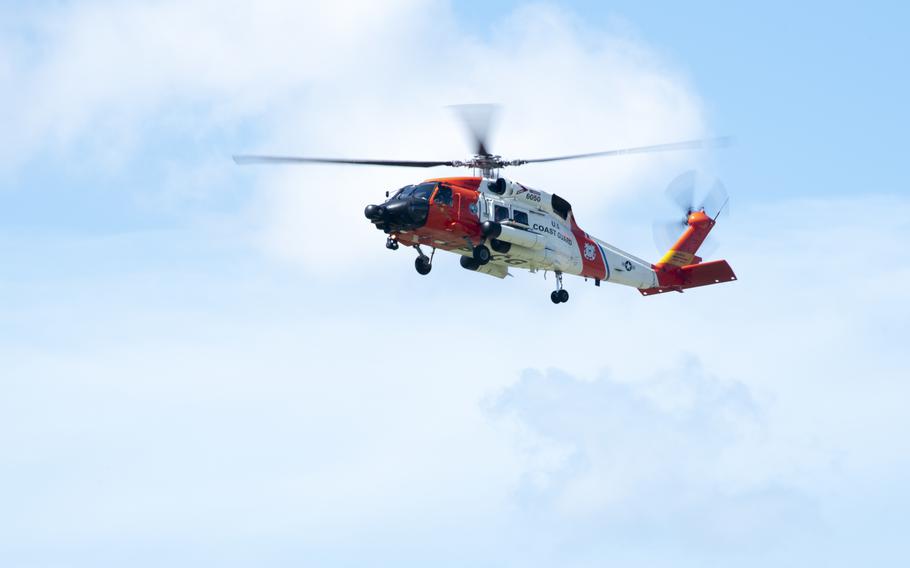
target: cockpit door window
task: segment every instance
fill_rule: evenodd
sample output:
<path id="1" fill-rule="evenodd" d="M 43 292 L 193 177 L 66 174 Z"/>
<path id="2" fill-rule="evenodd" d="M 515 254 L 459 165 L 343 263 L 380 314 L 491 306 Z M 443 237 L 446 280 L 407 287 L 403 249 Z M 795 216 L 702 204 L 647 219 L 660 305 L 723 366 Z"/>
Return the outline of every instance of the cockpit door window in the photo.
<path id="1" fill-rule="evenodd" d="M 453 196 L 452 189 L 448 187 L 440 186 L 436 193 L 434 200 L 434 204 L 439 205 L 452 206 L 453 202 Z"/>
<path id="2" fill-rule="evenodd" d="M 494 220 L 498 222 L 505 221 L 509 219 L 509 210 L 506 206 L 496 205 L 494 207 Z"/>

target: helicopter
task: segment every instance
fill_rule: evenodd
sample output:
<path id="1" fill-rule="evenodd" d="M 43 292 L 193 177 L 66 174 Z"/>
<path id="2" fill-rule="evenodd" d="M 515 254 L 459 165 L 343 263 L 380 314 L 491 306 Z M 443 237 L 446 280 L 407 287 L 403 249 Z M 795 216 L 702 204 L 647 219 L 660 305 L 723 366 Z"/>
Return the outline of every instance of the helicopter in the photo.
<path id="1" fill-rule="evenodd" d="M 462 268 L 503 279 L 510 274 L 509 269 L 554 272 L 556 287 L 549 296 L 554 305 L 567 302 L 570 296 L 563 284 L 563 274 L 580 276 L 598 286 L 605 282 L 636 288 L 643 297 L 737 280 L 726 260 L 705 261 L 696 255 L 728 201 L 722 185 L 718 181 L 700 204 L 694 203 L 694 172 L 687 172 L 674 179 L 667 191 L 685 213 L 683 220 L 670 223 L 671 228 L 678 226 L 683 232 L 657 262 L 650 263 L 585 232 L 577 223 L 571 204 L 559 195 L 532 188 L 500 176 L 502 168 L 588 158 L 721 147 L 729 145 L 729 137 L 713 138 L 543 158 L 506 160 L 488 151 L 488 129 L 497 107 L 493 105 L 459 105 L 454 107 L 472 139 L 475 154 L 467 160 L 425 161 L 327 158 L 272 155 L 234 155 L 236 164 L 328 164 L 423 168 L 450 167 L 473 169 L 472 176 L 430 178 L 387 193 L 385 202 L 365 206 L 364 216 L 386 236 L 386 248 L 397 251 L 402 245 L 416 250 L 415 269 L 421 276 L 430 274 L 437 249 L 459 254 Z M 710 216 L 705 208 L 721 203 L 715 215 Z"/>

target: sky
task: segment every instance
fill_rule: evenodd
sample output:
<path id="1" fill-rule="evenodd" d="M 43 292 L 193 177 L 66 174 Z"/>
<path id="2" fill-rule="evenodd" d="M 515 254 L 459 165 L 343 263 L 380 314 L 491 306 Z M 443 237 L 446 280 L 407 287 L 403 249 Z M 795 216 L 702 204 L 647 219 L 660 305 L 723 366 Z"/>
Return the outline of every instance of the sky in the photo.
<path id="1" fill-rule="evenodd" d="M 906 8 L 897 3 L 770 3 L 749 7 L 711 3 L 394 1 L 345 3 L 181 1 L 0 3 L 0 390 L 0 557 L 4 566 L 521 566 L 906 565 L 910 462 L 907 344 L 910 202 L 904 171 L 908 110 Z M 691 168 L 724 181 L 733 202 L 715 229 L 716 257 L 728 259 L 740 279 L 733 283 L 647 299 L 627 288 L 566 277 L 571 302 L 551 305 L 552 277 L 521 272 L 502 281 L 461 269 L 455 256 L 439 254 L 427 278 L 414 272 L 412 250 L 387 251 L 362 208 L 425 174 L 404 168 L 236 167 L 229 156 L 252 152 L 399 159 L 464 160 L 470 147 L 447 105 L 478 102 L 502 105 L 491 148 L 507 158 L 531 158 L 720 135 L 736 137 L 731 149 L 523 166 L 504 175 L 568 198 L 585 230 L 640 257 L 657 259 L 651 222 L 674 215 L 662 191 L 676 175 Z"/>

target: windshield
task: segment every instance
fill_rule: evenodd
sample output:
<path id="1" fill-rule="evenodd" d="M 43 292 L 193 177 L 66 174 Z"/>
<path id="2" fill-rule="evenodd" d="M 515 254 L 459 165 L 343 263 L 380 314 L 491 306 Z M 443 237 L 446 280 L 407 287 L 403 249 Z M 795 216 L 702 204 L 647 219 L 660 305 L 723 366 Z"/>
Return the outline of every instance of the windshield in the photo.
<path id="1" fill-rule="evenodd" d="M 401 189 L 400 195 L 396 193 L 396 196 L 401 198 L 412 197 L 428 201 L 436 186 L 436 183 L 422 183 L 415 186 L 409 186 Z"/>
<path id="2" fill-rule="evenodd" d="M 401 188 L 392 194 L 391 199 L 395 199 L 401 196 L 407 191 L 413 188 L 415 186 L 411 185 L 409 185 Z"/>

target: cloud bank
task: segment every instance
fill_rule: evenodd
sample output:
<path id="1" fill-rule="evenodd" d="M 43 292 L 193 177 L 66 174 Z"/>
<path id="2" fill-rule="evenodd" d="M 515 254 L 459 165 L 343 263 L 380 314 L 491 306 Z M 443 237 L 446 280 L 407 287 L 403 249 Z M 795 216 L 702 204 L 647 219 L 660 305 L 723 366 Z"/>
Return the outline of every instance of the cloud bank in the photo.
<path id="1" fill-rule="evenodd" d="M 458 19 L 443 2 L 347 5 L 165 2 L 150 4 L 58 4 L 4 12 L 0 76 L 19 85 L 2 93 L 5 205 L 32 195 L 31 233 L 0 230 L 0 385 L 1 552 L 15 565 L 536 565 L 893 564 L 901 549 L 908 463 L 904 346 L 908 304 L 891 291 L 906 278 L 907 200 L 899 196 L 748 202 L 718 229 L 738 283 L 643 300 L 634 291 L 572 283 L 573 302 L 554 310 L 546 298 L 551 283 L 528 277 L 494 283 L 441 261 L 428 281 L 414 274 L 409 255 L 388 253 L 361 215 L 363 204 L 414 178 L 414 171 L 309 169 L 240 170 L 227 160 L 234 151 L 265 151 L 424 158 L 462 158 L 466 144 L 443 105 L 496 100 L 505 106 L 493 148 L 516 158 L 644 143 L 709 134 L 708 118 L 685 75 L 621 30 L 595 28 L 556 6 L 538 5 L 518 9 L 492 31 Z M 702 164 L 702 157 L 667 155 L 515 171 L 517 178 L 573 199 L 587 228 L 618 243 L 635 242 L 643 217 L 629 214 L 625 198 L 646 187 L 659 191 L 678 170 Z M 74 218 L 92 230 L 60 228 L 48 220 Z"/>
<path id="2" fill-rule="evenodd" d="M 199 1 L 134 4 L 79 3 L 33 13 L 22 36 L 5 41 L 19 88 L 5 95 L 5 122 L 12 125 L 0 145 L 13 164 L 29 164 L 29 159 L 79 159 L 76 168 L 107 171 L 118 181 L 140 167 L 155 182 L 139 189 L 163 199 L 165 208 L 180 210 L 200 200 L 211 208 L 231 187 L 246 187 L 253 197 L 253 209 L 236 223 L 269 252 L 309 267 L 350 272 L 351 264 L 376 257 L 365 244 L 381 240 L 362 218 L 363 205 L 380 199 L 384 191 L 430 176 L 454 173 L 446 169 L 430 172 L 396 169 L 315 167 L 241 170 L 229 161 L 229 154 L 259 151 L 289 154 L 426 159 L 462 159 L 470 153 L 462 132 L 445 106 L 464 102 L 493 102 L 503 105 L 502 119 L 492 141 L 495 151 L 511 157 L 536 157 L 679 140 L 709 134 L 700 101 L 683 74 L 664 63 L 657 53 L 617 31 L 594 29 L 556 6 L 534 5 L 519 9 L 491 28 L 464 26 L 444 2 L 398 2 L 343 4 L 233 1 L 225 4 Z M 612 199 L 648 188 L 661 189 L 671 175 L 700 155 L 632 156 L 606 162 L 527 167 L 506 173 L 525 182 L 565 194 L 593 220 Z"/>

